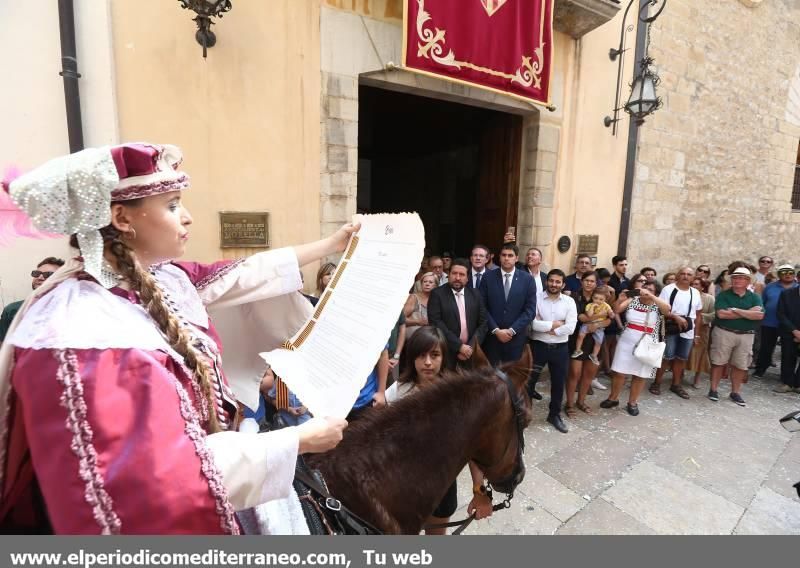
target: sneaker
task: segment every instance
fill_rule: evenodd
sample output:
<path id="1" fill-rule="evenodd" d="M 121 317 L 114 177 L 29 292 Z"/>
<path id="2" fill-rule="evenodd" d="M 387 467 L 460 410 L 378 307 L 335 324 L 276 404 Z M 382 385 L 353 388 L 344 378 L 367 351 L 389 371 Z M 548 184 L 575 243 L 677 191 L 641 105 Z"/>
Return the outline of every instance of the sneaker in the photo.
<path id="1" fill-rule="evenodd" d="M 717 402 L 719 401 L 719 395 L 717 391 L 710 390 L 707 396 L 708 399 L 712 401 Z"/>
<path id="2" fill-rule="evenodd" d="M 598 357 L 591 353 L 588 357 L 590 361 L 594 364 L 599 366 L 600 364 Z M 602 390 L 606 389 L 605 388 L 604 386 L 601 390 Z M 596 382 L 596 379 L 593 380 Z M 595 388 L 599 388 L 601 387 L 597 387 Z"/>
<path id="3" fill-rule="evenodd" d="M 743 407 L 746 406 L 746 403 L 738 393 L 731 393 L 730 395 L 730 399 L 738 405 Z"/>
<path id="4" fill-rule="evenodd" d="M 583 354 L 582 350 L 576 350 L 572 353 L 571 358 L 575 359 L 581 357 Z"/>
<path id="5" fill-rule="evenodd" d="M 794 392 L 794 389 L 788 385 L 784 384 L 780 384 L 773 389 L 773 392 L 778 393 L 787 393 Z"/>
<path id="6" fill-rule="evenodd" d="M 607 387 L 600 382 L 596 377 L 592 382 L 591 385 L 594 389 L 603 390 L 607 390 Z M 590 358 L 592 357 L 591 355 Z"/>

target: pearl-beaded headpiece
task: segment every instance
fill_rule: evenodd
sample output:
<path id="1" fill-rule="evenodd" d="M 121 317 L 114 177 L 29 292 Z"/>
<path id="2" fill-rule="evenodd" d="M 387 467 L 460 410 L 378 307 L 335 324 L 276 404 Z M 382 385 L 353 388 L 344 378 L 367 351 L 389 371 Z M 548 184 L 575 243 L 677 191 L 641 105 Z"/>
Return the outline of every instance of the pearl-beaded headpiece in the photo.
<path id="1" fill-rule="evenodd" d="M 8 191 L 12 201 L 29 216 L 33 224 L 39 231 L 64 235 L 77 235 L 86 271 L 106 287 L 116 286 L 117 282 L 103 266 L 103 240 L 99 230 L 111 223 L 110 206 L 112 202 L 130 200 L 187 188 L 189 184 L 189 177 L 178 169 L 182 161 L 181 151 L 176 146 L 132 143 L 113 147 L 92 148 L 51 160 L 39 167 L 16 178 L 8 184 Z"/>

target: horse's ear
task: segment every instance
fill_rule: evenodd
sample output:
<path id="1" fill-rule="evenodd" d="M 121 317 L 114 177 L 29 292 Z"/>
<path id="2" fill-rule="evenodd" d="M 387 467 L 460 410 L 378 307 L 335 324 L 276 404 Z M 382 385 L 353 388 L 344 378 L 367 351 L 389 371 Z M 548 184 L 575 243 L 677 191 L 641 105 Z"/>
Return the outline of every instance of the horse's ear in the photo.
<path id="1" fill-rule="evenodd" d="M 483 351 L 480 346 L 476 342 L 476 345 L 471 360 L 472 358 L 473 369 L 488 368 L 492 367 L 488 359 Z"/>
<path id="2" fill-rule="evenodd" d="M 519 360 L 509 367 L 507 371 L 518 387 L 526 384 L 533 366 L 533 358 L 530 347 L 526 344 L 523 348 L 522 356 Z"/>

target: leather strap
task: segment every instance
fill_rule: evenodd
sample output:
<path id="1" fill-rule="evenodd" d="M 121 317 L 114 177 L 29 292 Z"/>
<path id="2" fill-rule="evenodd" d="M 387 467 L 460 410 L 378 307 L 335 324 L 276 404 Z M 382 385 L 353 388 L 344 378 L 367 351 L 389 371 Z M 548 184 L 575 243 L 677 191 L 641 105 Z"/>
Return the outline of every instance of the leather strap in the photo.
<path id="1" fill-rule="evenodd" d="M 347 525 L 355 534 L 362 535 L 380 535 L 384 533 L 345 507 L 339 500 L 335 498 L 320 484 L 310 475 L 300 468 L 296 468 L 295 477 L 297 479 L 319 495 L 325 499 L 325 507 L 343 523 Z"/>

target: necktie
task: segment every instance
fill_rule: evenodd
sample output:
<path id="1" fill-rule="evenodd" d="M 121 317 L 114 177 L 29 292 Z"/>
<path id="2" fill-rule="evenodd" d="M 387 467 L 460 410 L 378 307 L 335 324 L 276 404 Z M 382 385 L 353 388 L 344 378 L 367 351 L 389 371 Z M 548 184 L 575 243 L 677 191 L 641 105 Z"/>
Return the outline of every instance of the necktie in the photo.
<path id="1" fill-rule="evenodd" d="M 475 282 L 475 287 L 476 289 L 480 287 L 482 277 L 482 273 L 476 273 Z"/>
<path id="2" fill-rule="evenodd" d="M 456 293 L 456 300 L 459 313 L 461 331 L 459 337 L 461 342 L 465 345 L 468 341 L 468 336 L 466 316 L 464 299 L 462 291 Z"/>
<path id="3" fill-rule="evenodd" d="M 505 273 L 504 275 L 505 279 L 504 288 L 505 299 L 507 300 L 511 286 L 511 273 Z"/>

